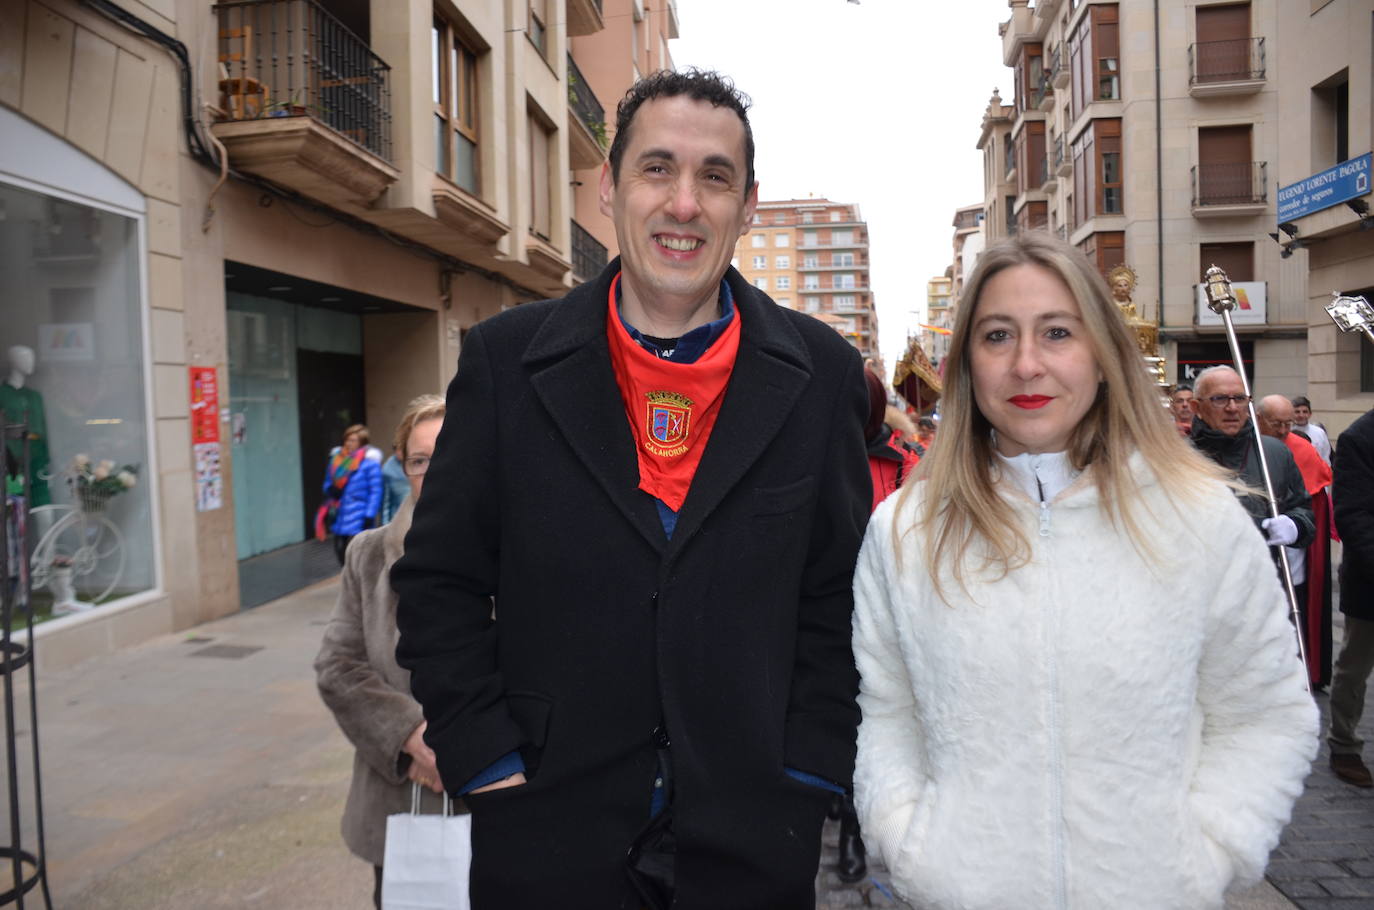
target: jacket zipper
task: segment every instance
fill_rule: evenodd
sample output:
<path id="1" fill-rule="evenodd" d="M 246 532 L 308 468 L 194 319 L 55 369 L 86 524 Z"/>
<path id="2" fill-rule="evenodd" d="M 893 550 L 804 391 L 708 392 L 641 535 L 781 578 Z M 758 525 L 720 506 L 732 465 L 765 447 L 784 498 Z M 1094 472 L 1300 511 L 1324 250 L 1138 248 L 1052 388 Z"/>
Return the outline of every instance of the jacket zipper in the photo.
<path id="1" fill-rule="evenodd" d="M 1057 653 L 1058 625 L 1057 597 L 1052 593 L 1047 600 L 1046 645 L 1049 705 L 1048 712 L 1051 817 L 1054 906 L 1060 910 L 1067 910 L 1065 843 L 1063 825 L 1063 790 L 1060 737 Z M 1043 538 L 1050 538 L 1050 506 L 1045 497 L 1044 487 L 1038 475 L 1038 464 L 1032 463 L 1035 470 L 1040 509 L 1039 535 Z M 1051 571 L 1046 574 L 1052 581 L 1055 574 Z"/>

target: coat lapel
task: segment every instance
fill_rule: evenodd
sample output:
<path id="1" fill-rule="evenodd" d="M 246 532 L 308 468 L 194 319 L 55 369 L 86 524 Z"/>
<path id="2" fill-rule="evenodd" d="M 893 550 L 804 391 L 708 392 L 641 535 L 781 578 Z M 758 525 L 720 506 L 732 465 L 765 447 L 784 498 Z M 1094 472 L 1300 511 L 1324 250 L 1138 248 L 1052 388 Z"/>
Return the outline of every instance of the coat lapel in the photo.
<path id="1" fill-rule="evenodd" d="M 680 551 L 769 445 L 790 416 L 798 398 L 811 379 L 811 357 L 799 333 L 777 309 L 777 305 L 743 281 L 733 269 L 727 276 L 743 322 L 740 348 L 720 412 L 679 517 L 668 551 L 670 558 Z"/>
<path id="2" fill-rule="evenodd" d="M 553 420 L 579 458 L 631 524 L 660 552 L 667 542 L 653 499 L 638 489 L 639 475 L 634 441 L 610 362 L 606 331 L 607 296 L 611 279 L 619 270 L 618 258 L 596 279 L 575 289 L 555 308 L 528 345 L 522 361 L 531 368 L 531 384 Z"/>

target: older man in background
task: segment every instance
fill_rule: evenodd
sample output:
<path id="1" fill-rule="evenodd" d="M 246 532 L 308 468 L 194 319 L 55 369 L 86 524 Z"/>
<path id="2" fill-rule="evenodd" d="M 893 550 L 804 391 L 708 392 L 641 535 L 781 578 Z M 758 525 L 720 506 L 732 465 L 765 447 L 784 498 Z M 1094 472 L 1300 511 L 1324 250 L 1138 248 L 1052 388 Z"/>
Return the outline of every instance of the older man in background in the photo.
<path id="1" fill-rule="evenodd" d="M 1332 644 L 1330 565 L 1330 501 L 1327 490 L 1332 480 L 1332 471 L 1312 444 L 1294 432 L 1294 408 L 1289 399 L 1281 395 L 1268 395 L 1260 401 L 1257 408 L 1261 432 L 1284 443 L 1292 454 L 1311 500 L 1315 529 L 1314 540 L 1308 548 L 1288 548 L 1289 560 L 1305 638 L 1310 682 L 1315 689 L 1322 690 L 1330 684 Z"/>
<path id="2" fill-rule="evenodd" d="M 1202 371 L 1197 380 L 1191 405 L 1195 416 L 1190 438 L 1198 449 L 1237 475 L 1240 480 L 1259 491 L 1265 487 L 1256 439 L 1251 427 L 1248 412 L 1249 401 L 1240 377 L 1231 367 L 1215 366 Z M 1264 455 L 1269 467 L 1273 490 L 1278 503 L 1279 516 L 1272 517 L 1264 494 L 1250 494 L 1239 497 L 1270 545 L 1304 548 L 1310 545 L 1315 535 L 1309 495 L 1293 457 L 1287 446 L 1275 438 L 1262 437 Z"/>

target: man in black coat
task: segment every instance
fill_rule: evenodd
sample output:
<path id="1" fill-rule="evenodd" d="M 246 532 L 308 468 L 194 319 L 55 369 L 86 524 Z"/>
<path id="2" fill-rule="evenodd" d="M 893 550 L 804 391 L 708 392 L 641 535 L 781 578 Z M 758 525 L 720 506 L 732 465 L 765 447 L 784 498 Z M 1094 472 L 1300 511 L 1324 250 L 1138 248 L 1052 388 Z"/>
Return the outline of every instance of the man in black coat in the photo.
<path id="1" fill-rule="evenodd" d="M 1268 502 L 1263 493 L 1265 486 L 1254 435 L 1248 415 L 1248 403 L 1240 377 L 1231 367 L 1215 366 L 1200 372 L 1195 385 L 1195 396 L 1189 403 L 1195 415 L 1190 438 L 1196 447 L 1222 466 L 1236 473 L 1239 479 L 1261 493 L 1241 497 L 1241 502 L 1271 546 L 1308 547 L 1316 535 L 1309 494 L 1288 446 L 1268 435 L 1261 439 L 1279 512 L 1278 518 L 1271 517 Z"/>
<path id="2" fill-rule="evenodd" d="M 398 661 L 409 670 L 445 788 L 466 798 L 473 814 L 472 898 L 476 910 L 600 910 L 665 906 L 686 910 L 812 908 L 822 823 L 832 791 L 849 789 L 855 750 L 857 677 L 850 649 L 851 579 L 871 496 L 862 431 L 867 405 L 860 356 L 837 333 L 815 319 L 778 307 L 729 267 L 736 238 L 747 232 L 757 203 L 752 139 L 742 98 L 715 73 L 660 73 L 639 82 L 619 107 L 615 140 L 600 182 L 601 209 L 614 219 L 621 255 L 598 278 L 558 300 L 522 305 L 470 331 L 448 397 L 448 413 L 393 583 L 400 597 Z"/>
<path id="3" fill-rule="evenodd" d="M 1374 785 L 1371 773 L 1361 758 L 1362 742 L 1356 731 L 1362 717 L 1368 679 L 1374 668 L 1374 409 L 1361 416 L 1340 436 L 1333 457 L 1333 496 L 1335 522 L 1344 547 L 1340 570 L 1340 609 L 1345 615 L 1345 630 L 1330 688 L 1331 724 L 1328 737 L 1332 769 L 1343 781 L 1365 789 Z"/>

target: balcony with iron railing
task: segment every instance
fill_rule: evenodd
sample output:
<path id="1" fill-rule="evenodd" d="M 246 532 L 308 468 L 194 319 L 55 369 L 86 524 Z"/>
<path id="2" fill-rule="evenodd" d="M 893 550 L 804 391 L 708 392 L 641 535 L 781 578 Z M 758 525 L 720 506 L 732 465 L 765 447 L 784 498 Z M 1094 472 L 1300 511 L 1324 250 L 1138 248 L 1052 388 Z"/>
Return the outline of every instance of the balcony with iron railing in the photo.
<path id="1" fill-rule="evenodd" d="M 1069 87 L 1071 75 L 1067 50 L 1061 46 L 1048 54 L 1046 64 L 1048 69 L 1050 82 L 1055 89 L 1064 89 Z"/>
<path id="2" fill-rule="evenodd" d="M 1260 37 L 1195 43 L 1189 47 L 1190 80 L 1190 94 L 1196 97 L 1233 94 L 1247 94 L 1257 92 L 1265 85 L 1266 73 L 1265 39 Z"/>
<path id="3" fill-rule="evenodd" d="M 1052 111 L 1054 100 L 1054 89 L 1048 72 L 1042 70 L 1039 81 L 1032 95 L 1032 106 L 1043 111 Z"/>
<path id="4" fill-rule="evenodd" d="M 584 228 L 576 222 L 571 221 L 572 269 L 575 280 L 580 283 L 588 281 L 597 276 L 608 262 L 607 248 L 598 241 Z"/>
<path id="5" fill-rule="evenodd" d="M 400 176 L 391 163 L 390 67 L 339 20 L 313 0 L 231 0 L 214 5 L 218 28 L 219 95 L 218 118 L 211 131 L 227 148 L 231 164 L 241 171 L 256 174 L 329 204 L 369 203 Z"/>
<path id="6" fill-rule="evenodd" d="M 1192 167 L 1192 209 L 1195 217 L 1219 217 L 1263 214 L 1267 209 L 1267 162 L 1241 162 L 1237 163 L 1202 164 Z"/>
<path id="7" fill-rule="evenodd" d="M 569 108 L 572 115 L 569 131 L 570 139 L 569 144 L 573 169 L 585 169 L 599 166 L 606 158 L 606 130 L 604 110 L 570 53 L 567 57 L 567 88 Z"/>
<path id="8" fill-rule="evenodd" d="M 1052 144 L 1055 173 L 1062 178 L 1071 175 L 1073 168 L 1072 160 L 1068 153 L 1066 140 L 1061 136 Z"/>

